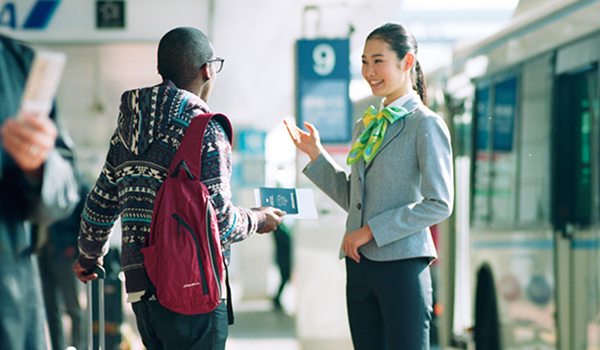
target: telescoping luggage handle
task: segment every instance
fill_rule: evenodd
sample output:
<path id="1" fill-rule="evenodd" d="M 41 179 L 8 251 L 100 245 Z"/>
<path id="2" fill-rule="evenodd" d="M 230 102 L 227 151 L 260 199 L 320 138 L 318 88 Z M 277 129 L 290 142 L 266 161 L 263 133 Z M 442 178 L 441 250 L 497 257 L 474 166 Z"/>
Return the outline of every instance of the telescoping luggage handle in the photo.
<path id="1" fill-rule="evenodd" d="M 99 330 L 98 334 L 99 340 L 99 350 L 106 350 L 105 337 L 105 317 L 104 294 L 104 281 L 106 277 L 105 269 L 102 266 L 96 265 L 93 269 L 89 270 L 88 274 L 96 273 L 98 276 L 98 318 Z M 93 350 L 93 314 L 92 307 L 93 309 L 92 296 L 92 281 L 88 281 L 87 286 L 87 299 L 88 307 L 87 305 L 88 331 L 88 350 Z"/>

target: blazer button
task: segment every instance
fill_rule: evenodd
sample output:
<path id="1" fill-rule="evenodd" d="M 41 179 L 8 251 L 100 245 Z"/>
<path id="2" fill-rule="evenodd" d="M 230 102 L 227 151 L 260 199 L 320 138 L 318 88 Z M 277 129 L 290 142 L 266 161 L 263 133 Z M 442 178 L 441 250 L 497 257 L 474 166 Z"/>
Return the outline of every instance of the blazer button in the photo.
<path id="1" fill-rule="evenodd" d="M 357 209 L 360 210 L 361 210 L 362 206 L 361 203 L 358 203 L 356 206 Z"/>

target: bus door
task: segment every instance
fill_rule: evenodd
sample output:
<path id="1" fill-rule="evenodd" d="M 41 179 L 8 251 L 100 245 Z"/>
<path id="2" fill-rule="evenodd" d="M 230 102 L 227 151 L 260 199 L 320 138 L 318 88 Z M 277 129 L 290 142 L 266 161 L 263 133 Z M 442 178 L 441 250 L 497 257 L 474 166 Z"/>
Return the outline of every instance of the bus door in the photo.
<path id="1" fill-rule="evenodd" d="M 555 253 L 557 288 L 557 317 L 559 350 L 581 349 L 590 350 L 600 348 L 600 248 L 599 197 L 599 168 L 600 158 L 599 147 L 600 125 L 598 118 L 598 65 L 590 65 L 583 68 L 561 73 L 556 77 L 553 120 L 552 219 L 555 230 Z"/>

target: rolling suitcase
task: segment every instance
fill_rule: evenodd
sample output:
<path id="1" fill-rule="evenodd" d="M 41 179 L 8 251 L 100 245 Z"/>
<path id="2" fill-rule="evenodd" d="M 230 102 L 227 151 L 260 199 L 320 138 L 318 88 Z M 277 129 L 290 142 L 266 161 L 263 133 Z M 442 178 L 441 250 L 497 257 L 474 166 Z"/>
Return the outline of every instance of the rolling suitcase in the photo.
<path id="1" fill-rule="evenodd" d="M 104 293 L 104 281 L 106 277 L 106 273 L 103 267 L 97 265 L 97 266 L 89 272 L 98 274 L 97 280 L 98 290 L 98 324 L 99 350 L 106 350 L 105 333 L 105 316 Z M 93 290 L 93 281 L 89 281 L 86 285 L 87 289 L 87 334 L 88 350 L 93 350 L 93 332 L 94 328 L 93 311 L 93 307 L 94 303 L 92 302 Z"/>
<path id="2" fill-rule="evenodd" d="M 88 292 L 88 324 L 88 344 L 85 349 L 119 350 L 127 346 L 122 333 L 122 327 L 125 317 L 123 311 L 123 282 L 120 278 L 120 254 L 118 249 L 110 248 L 108 252 L 104 257 L 104 261 L 101 272 L 97 266 L 88 273 L 97 273 L 100 278 L 92 281 L 86 285 Z"/>

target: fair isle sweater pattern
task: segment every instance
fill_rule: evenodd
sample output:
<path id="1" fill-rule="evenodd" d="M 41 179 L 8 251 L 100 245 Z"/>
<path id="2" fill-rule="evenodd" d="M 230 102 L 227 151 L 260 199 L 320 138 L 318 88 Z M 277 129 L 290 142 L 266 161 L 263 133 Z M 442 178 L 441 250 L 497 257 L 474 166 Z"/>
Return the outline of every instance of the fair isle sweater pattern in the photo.
<path id="1" fill-rule="evenodd" d="M 122 96 L 117 129 L 111 139 L 106 161 L 95 185 L 88 195 L 82 217 L 79 241 L 79 261 L 82 267 L 89 269 L 99 262 L 108 250 L 108 240 L 116 221 L 121 217 L 121 263 L 126 279 L 126 289 L 128 293 L 146 290 L 148 281 L 143 266 L 143 256 L 141 249 L 149 232 L 154 202 L 159 189 L 168 174 L 169 166 L 191 120 L 196 115 L 209 112 L 208 105 L 194 94 L 176 88 L 168 81 L 158 86 L 127 91 Z M 204 182 L 211 195 L 211 201 L 218 218 L 224 258 L 229 264 L 231 243 L 246 239 L 264 226 L 265 218 L 262 212 L 243 208 L 232 204 L 230 183 L 232 163 L 232 151 L 230 143 L 221 125 L 216 120 L 211 120 L 206 130 L 202 150 L 202 171 L 200 180 Z"/>

